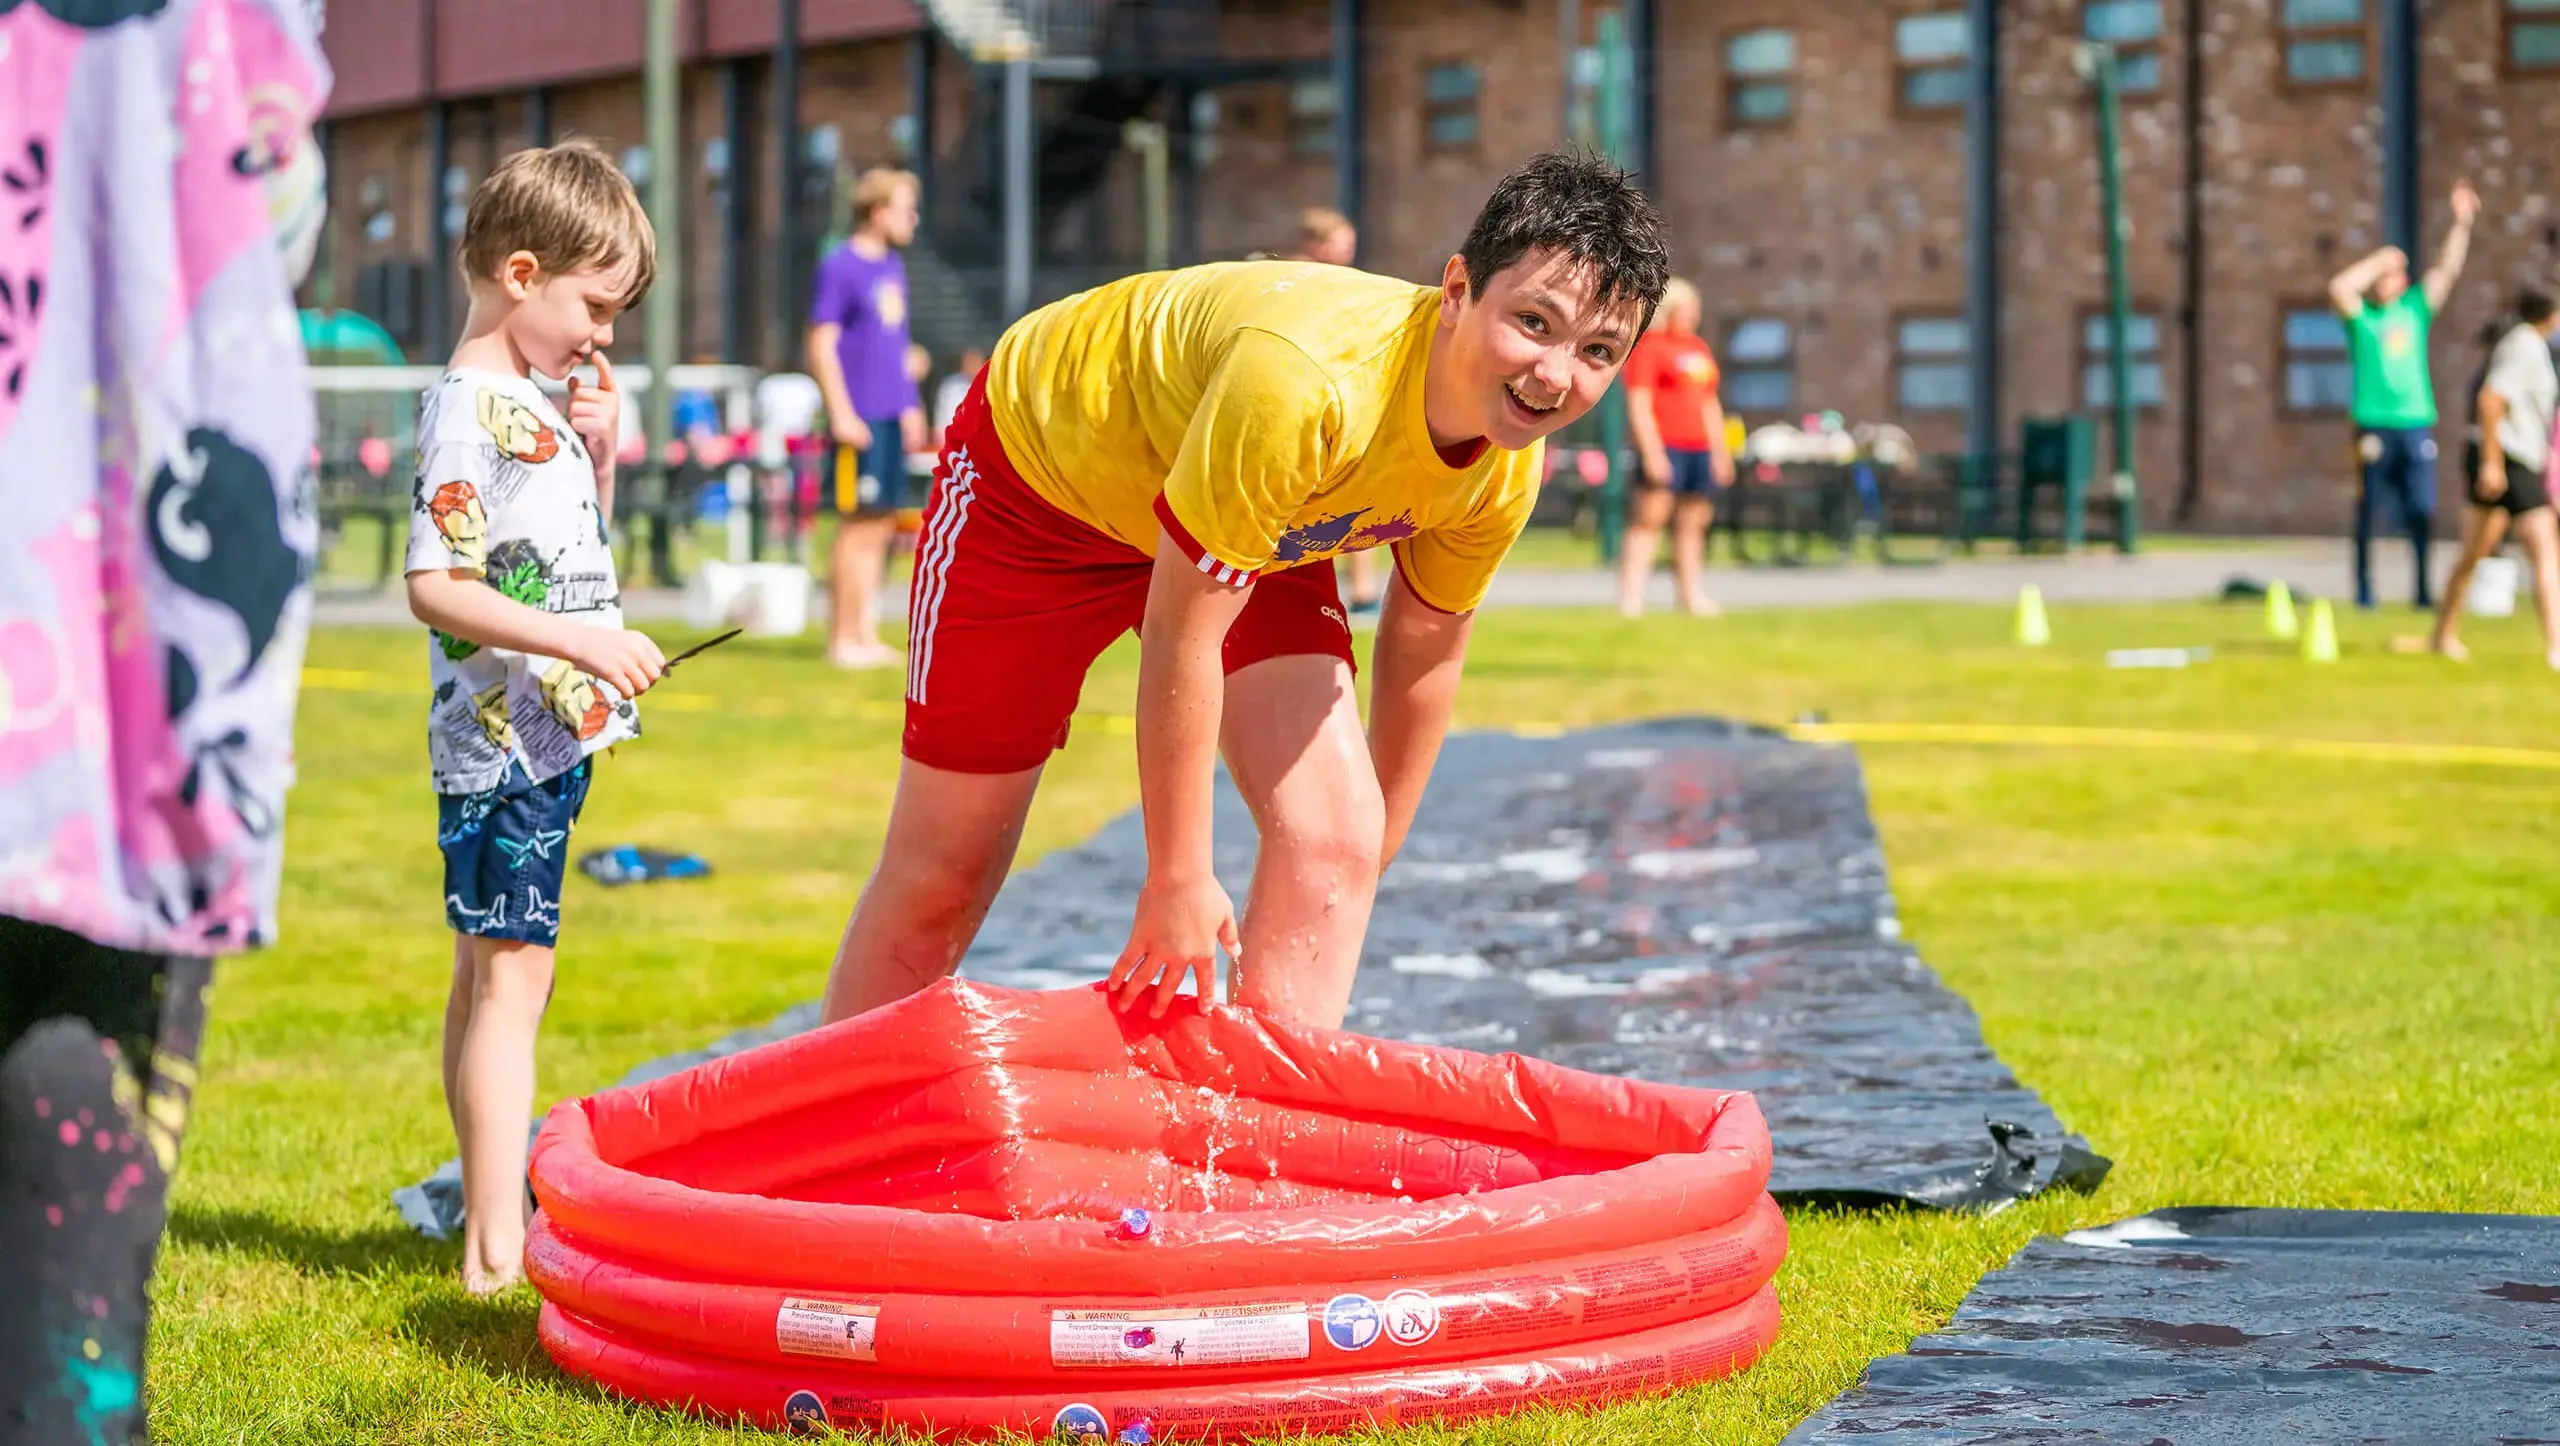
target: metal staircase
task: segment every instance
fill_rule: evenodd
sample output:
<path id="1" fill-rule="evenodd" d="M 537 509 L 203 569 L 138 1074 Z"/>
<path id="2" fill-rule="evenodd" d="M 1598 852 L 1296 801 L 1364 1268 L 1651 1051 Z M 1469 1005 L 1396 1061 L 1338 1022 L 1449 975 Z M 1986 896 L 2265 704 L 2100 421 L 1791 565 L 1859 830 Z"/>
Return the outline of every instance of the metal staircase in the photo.
<path id="1" fill-rule="evenodd" d="M 991 342 L 1001 289 L 1002 194 L 1000 66 L 1017 58 L 1035 64 L 1034 170 L 1037 303 L 1134 269 L 1136 257 L 1105 255 L 1074 241 L 1071 220 L 1105 183 L 1123 150 L 1125 124 L 1161 112 L 1179 64 L 1217 58 L 1219 0 L 921 0 L 935 32 L 978 66 L 961 134 L 935 158 L 936 181 L 917 247 L 909 255 L 917 340 L 934 350 Z"/>

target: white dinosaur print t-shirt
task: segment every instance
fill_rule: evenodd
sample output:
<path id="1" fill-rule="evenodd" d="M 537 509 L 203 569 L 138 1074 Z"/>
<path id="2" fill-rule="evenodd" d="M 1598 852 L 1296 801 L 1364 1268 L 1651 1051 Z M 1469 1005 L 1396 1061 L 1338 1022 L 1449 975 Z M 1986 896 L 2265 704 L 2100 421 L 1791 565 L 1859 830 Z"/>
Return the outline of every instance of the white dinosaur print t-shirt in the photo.
<path id="1" fill-rule="evenodd" d="M 456 367 L 422 399 L 418 431 L 418 460 L 406 569 L 410 573 L 464 569 L 518 602 L 598 627 L 621 628 L 618 581 L 587 451 L 547 396 L 529 378 Z M 429 751 L 435 791 L 464 795 L 496 788 L 518 765 L 531 782 L 548 781 L 595 752 L 639 734 L 637 707 L 599 680 L 563 660 L 485 647 L 431 629 Z"/>

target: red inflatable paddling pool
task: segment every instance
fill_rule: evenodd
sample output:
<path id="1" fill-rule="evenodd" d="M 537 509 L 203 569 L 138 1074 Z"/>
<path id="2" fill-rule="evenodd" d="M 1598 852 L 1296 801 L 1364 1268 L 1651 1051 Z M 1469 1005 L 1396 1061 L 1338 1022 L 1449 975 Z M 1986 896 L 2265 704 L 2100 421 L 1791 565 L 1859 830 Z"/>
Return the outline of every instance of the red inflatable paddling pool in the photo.
<path id="1" fill-rule="evenodd" d="M 1774 1339 L 1785 1225 L 1765 1191 L 1772 1146 L 1753 1098 L 1586 1074 L 1530 1059 L 1400 1044 L 1180 1002 L 1162 1022 L 1115 1013 L 1097 988 L 1032 993 L 950 981 L 853 1021 L 554 1109 L 532 1157 L 539 1213 L 528 1249 L 545 1346 L 564 1369 L 641 1399 L 795 1429 L 903 1426 L 950 1437 L 1053 1432 L 1141 1441 L 1314 1431 L 1621 1398 L 1716 1378 L 1751 1364 Z"/>

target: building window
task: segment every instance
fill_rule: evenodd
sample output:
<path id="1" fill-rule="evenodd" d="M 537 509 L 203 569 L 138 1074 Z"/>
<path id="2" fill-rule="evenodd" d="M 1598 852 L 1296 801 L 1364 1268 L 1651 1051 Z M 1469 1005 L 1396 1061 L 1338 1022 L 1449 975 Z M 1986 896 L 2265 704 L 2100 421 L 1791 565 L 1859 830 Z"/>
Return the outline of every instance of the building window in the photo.
<path id="1" fill-rule="evenodd" d="M 1960 10 L 1905 15 L 1896 20 L 1894 32 L 1898 104 L 1905 112 L 1960 111 L 1966 99 L 1970 35 L 1966 14 Z"/>
<path id="2" fill-rule="evenodd" d="M 2119 88 L 2126 93 L 2157 93 L 2161 82 L 2160 38 L 2162 26 L 2162 0 L 2084 0 L 2084 37 L 2089 40 L 2111 42 L 2117 55 Z"/>
<path id="3" fill-rule="evenodd" d="M 1788 412 L 1794 404 L 1793 331 L 1788 321 L 1773 317 L 1747 317 L 1737 320 L 1727 332 L 1720 392 L 1723 403 L 1735 412 Z"/>
<path id="4" fill-rule="evenodd" d="M 2503 7 L 2507 69 L 2513 72 L 2560 72 L 2560 0 L 2506 0 Z"/>
<path id="5" fill-rule="evenodd" d="M 2283 0 L 2281 13 L 2286 81 L 2297 86 L 2355 85 L 2363 80 L 2367 70 L 2367 27 L 2364 0 Z"/>
<path id="6" fill-rule="evenodd" d="M 1896 391 L 1899 408 L 1905 412 L 1964 410 L 1970 395 L 1969 333 L 1965 319 L 1959 316 L 1913 316 L 1902 318 L 1897 327 Z"/>
<path id="7" fill-rule="evenodd" d="M 1427 149 L 1438 150 L 1473 148 L 1479 135 L 1478 107 L 1481 73 L 1470 61 L 1433 64 L 1426 73 L 1425 105 Z"/>
<path id="8" fill-rule="evenodd" d="M 2328 305 L 2291 307 L 2285 311 L 2282 340 L 2285 404 L 2289 410 L 2311 412 L 2343 412 L 2349 409 L 2354 381 L 2344 320 Z"/>
<path id="9" fill-rule="evenodd" d="M 1793 31 L 1772 28 L 1751 30 L 1730 36 L 1725 44 L 1727 125 L 1735 128 L 1781 126 L 1792 118 L 1794 77 L 1796 65 L 1796 43 Z"/>
<path id="10" fill-rule="evenodd" d="M 1302 157 L 1330 156 L 1334 148 L 1336 109 L 1334 82 L 1328 77 L 1308 77 L 1291 82 L 1288 97 L 1288 114 L 1292 153 Z"/>
<path id="11" fill-rule="evenodd" d="M 2132 399 L 2137 409 L 2157 409 L 2165 396 L 2160 352 L 2160 328 L 2157 313 L 2137 310 L 2128 315 L 2127 346 Z M 2084 323 L 2084 358 L 2081 393 L 2084 405 L 2095 410 L 2113 406 L 2109 319 L 2105 313 L 2089 316 Z"/>

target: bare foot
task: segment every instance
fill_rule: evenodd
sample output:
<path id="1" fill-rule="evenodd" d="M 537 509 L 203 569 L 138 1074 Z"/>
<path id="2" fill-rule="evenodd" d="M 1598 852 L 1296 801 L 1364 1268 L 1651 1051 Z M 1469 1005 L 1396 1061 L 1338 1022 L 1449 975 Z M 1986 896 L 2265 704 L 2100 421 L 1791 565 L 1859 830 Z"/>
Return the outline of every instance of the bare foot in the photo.
<path id="1" fill-rule="evenodd" d="M 877 643 L 868 645 L 847 645 L 830 649 L 829 661 L 839 669 L 860 670 L 899 666 L 903 663 L 903 654 L 896 649 Z"/>
<path id="2" fill-rule="evenodd" d="M 2470 657 L 2467 647 L 2456 638 L 2448 635 L 2436 637 L 2432 642 L 2432 650 L 2452 661 L 2459 662 L 2468 662 Z"/>
<path id="3" fill-rule="evenodd" d="M 1721 615 L 1722 608 L 1710 598 L 1702 595 L 1684 600 L 1683 606 L 1686 613 L 1694 617 L 1716 617 Z"/>
<path id="4" fill-rule="evenodd" d="M 2546 662 L 2548 667 L 2555 671 L 2560 671 L 2560 649 L 2546 653 Z"/>
<path id="5" fill-rule="evenodd" d="M 466 1257 L 463 1268 L 463 1282 L 467 1293 L 481 1297 L 497 1295 L 522 1283 L 525 1279 L 520 1263 L 508 1269 L 493 1268 Z"/>
<path id="6" fill-rule="evenodd" d="M 1630 620 L 1641 619 L 1644 610 L 1641 601 L 1631 601 L 1622 599 L 1619 605 L 1619 610 L 1622 617 Z"/>

